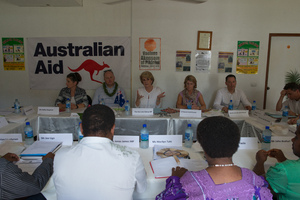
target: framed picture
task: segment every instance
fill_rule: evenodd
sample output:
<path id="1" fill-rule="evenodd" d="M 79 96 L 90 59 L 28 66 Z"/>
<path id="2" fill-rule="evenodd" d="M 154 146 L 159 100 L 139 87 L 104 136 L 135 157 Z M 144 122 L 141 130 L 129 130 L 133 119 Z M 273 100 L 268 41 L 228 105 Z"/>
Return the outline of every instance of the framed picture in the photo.
<path id="1" fill-rule="evenodd" d="M 197 44 L 197 50 L 211 50 L 212 36 L 212 31 L 198 31 Z"/>

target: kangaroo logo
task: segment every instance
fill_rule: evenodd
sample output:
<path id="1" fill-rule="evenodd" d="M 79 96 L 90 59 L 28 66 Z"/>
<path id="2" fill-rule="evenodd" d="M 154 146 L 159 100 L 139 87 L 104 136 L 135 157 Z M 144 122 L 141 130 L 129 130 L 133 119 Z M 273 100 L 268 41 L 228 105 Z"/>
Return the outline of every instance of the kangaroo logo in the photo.
<path id="1" fill-rule="evenodd" d="M 102 71 L 105 68 L 109 68 L 111 67 L 103 62 L 103 65 L 101 65 L 94 61 L 94 60 L 89 59 L 85 61 L 76 69 L 72 69 L 69 67 L 67 68 L 73 72 L 78 72 L 82 70 L 83 69 L 89 72 L 90 74 L 90 76 L 91 80 L 102 84 L 103 83 L 99 81 L 94 79 L 93 78 L 94 71 L 97 71 L 97 75 L 96 73 L 97 76 L 101 70 Z"/>

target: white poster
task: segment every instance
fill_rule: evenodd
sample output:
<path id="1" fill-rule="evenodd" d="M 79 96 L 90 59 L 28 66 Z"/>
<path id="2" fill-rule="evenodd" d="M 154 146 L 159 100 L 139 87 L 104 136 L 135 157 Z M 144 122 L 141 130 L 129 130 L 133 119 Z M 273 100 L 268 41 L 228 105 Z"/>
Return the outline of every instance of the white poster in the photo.
<path id="1" fill-rule="evenodd" d="M 197 52 L 196 50 L 196 56 L 195 54 L 196 60 L 196 72 L 208 72 L 210 71 L 211 63 L 211 51 L 202 51 L 198 50 Z"/>
<path id="2" fill-rule="evenodd" d="M 101 86 L 103 81 L 103 71 L 110 69 L 113 71 L 116 78 L 116 82 L 126 90 L 130 90 L 130 74 L 131 42 L 129 37 L 52 37 L 44 38 L 28 38 L 26 46 L 27 48 L 27 55 L 26 64 L 29 69 L 30 85 L 30 89 L 60 89 L 65 87 L 66 77 L 69 73 L 77 72 L 82 76 L 82 80 L 79 84 L 79 87 L 86 89 L 95 89 Z"/>
<path id="3" fill-rule="evenodd" d="M 160 70 L 161 68 L 161 38 L 139 38 L 139 66 L 140 70 Z"/>

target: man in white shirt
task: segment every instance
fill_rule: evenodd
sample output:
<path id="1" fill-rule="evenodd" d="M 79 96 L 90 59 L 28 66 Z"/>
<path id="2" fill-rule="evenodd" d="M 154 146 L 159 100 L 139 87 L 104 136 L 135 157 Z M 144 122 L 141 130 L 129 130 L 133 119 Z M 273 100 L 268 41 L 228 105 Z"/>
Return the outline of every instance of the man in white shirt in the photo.
<path id="1" fill-rule="evenodd" d="M 115 126 L 115 116 L 111 108 L 104 105 L 95 105 L 86 109 L 83 114 L 83 118 L 81 126 L 81 130 L 84 136 L 80 143 L 70 148 L 64 148 L 58 151 L 54 163 L 54 171 L 53 178 L 57 194 L 57 200 L 81 200 L 85 199 L 92 200 L 97 200 L 101 199 L 106 200 L 115 200 L 119 199 L 126 200 L 131 200 L 134 190 L 140 193 L 146 191 L 147 180 L 146 173 L 140 155 L 135 151 L 123 146 L 121 146 L 112 142 Z"/>
<path id="2" fill-rule="evenodd" d="M 226 79 L 225 83 L 227 87 L 218 90 L 214 103 L 213 107 L 216 109 L 219 109 L 227 113 L 228 111 L 228 106 L 230 102 L 231 99 L 233 104 L 233 109 L 238 109 L 241 102 L 245 108 L 246 109 L 250 111 L 251 109 L 251 104 L 248 100 L 245 94 L 242 90 L 236 89 L 236 77 L 233 75 L 231 74 L 227 76 Z"/>
<path id="3" fill-rule="evenodd" d="M 289 115 L 296 115 L 300 114 L 300 96 L 299 85 L 295 83 L 288 83 L 288 85 L 287 83 L 282 91 L 281 90 L 280 96 L 276 105 L 276 111 L 284 110 L 285 106 L 288 106 L 289 110 Z M 287 95 L 288 99 L 287 100 L 283 102 L 283 100 L 286 95 Z"/>

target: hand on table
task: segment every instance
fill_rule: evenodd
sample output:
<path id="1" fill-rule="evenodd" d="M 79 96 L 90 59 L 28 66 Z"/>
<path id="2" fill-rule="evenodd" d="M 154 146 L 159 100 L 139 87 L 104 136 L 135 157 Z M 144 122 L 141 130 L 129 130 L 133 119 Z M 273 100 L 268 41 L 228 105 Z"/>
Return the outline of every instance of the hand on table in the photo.
<path id="1" fill-rule="evenodd" d="M 49 152 L 49 153 L 42 157 L 42 161 L 43 160 L 47 158 L 52 158 L 50 159 L 54 160 L 55 153 L 54 155 L 52 152 Z"/>
<path id="2" fill-rule="evenodd" d="M 71 110 L 76 109 L 77 109 L 77 105 L 73 103 L 71 103 Z"/>
<path id="3" fill-rule="evenodd" d="M 297 118 L 293 118 L 288 121 L 288 124 L 296 124 L 298 119 L 300 118 L 298 116 Z"/>
<path id="4" fill-rule="evenodd" d="M 225 107 L 222 108 L 222 112 L 223 111 L 226 113 L 228 113 L 228 107 L 223 106 Z"/>
<path id="5" fill-rule="evenodd" d="M 5 158 L 7 160 L 12 162 L 13 161 L 19 161 L 19 158 L 16 154 L 12 153 L 8 153 L 4 155 L 3 158 Z"/>
<path id="6" fill-rule="evenodd" d="M 245 106 L 246 109 L 250 111 L 252 110 L 252 107 L 250 106 Z"/>
<path id="7" fill-rule="evenodd" d="M 178 176 L 180 179 L 188 170 L 187 169 L 179 167 L 178 165 L 176 168 L 172 168 L 172 176 Z"/>

